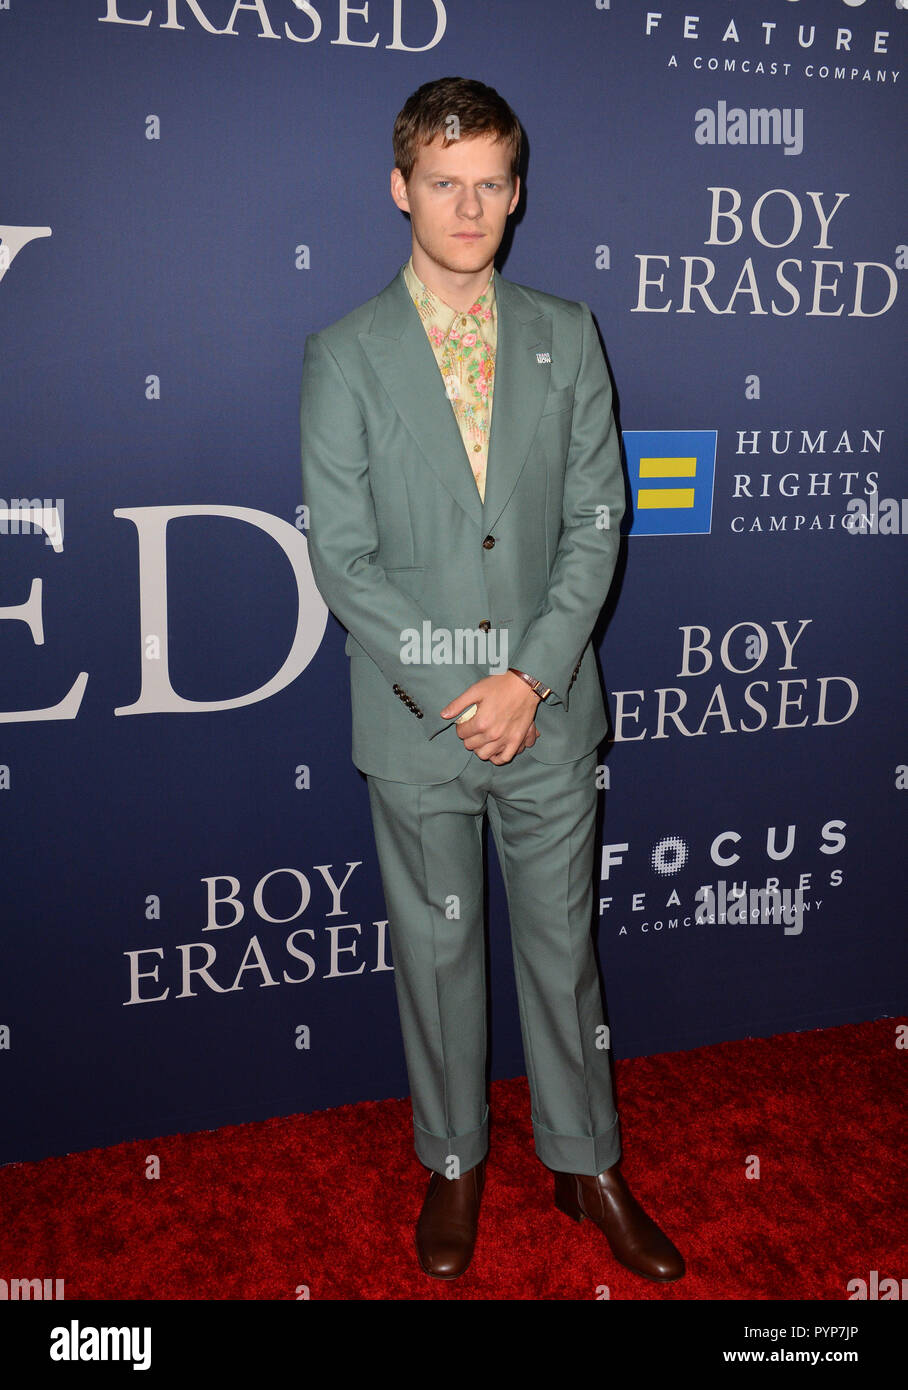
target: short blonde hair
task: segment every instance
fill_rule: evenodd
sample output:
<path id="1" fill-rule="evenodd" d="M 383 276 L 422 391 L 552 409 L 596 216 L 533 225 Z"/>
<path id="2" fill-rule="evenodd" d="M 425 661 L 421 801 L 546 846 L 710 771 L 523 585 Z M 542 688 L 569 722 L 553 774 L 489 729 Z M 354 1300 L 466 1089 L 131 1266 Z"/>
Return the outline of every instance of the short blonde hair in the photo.
<path id="1" fill-rule="evenodd" d="M 522 133 L 520 123 L 511 108 L 494 89 L 478 81 L 456 77 L 445 77 L 422 85 L 409 97 L 395 120 L 392 139 L 395 164 L 406 181 L 410 177 L 420 147 L 431 143 L 439 135 L 446 134 L 445 148 L 456 139 L 488 134 L 511 144 L 511 176 L 517 178 L 522 147 Z M 457 137 L 450 136 L 451 116 L 457 119 Z"/>

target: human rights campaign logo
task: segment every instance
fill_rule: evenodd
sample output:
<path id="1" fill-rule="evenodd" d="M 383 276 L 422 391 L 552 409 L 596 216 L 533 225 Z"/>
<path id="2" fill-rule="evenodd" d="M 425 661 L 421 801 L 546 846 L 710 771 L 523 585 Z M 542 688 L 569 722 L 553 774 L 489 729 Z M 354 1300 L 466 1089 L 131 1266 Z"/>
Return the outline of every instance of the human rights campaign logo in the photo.
<path id="1" fill-rule="evenodd" d="M 629 535 L 703 534 L 710 533 L 717 439 L 716 430 L 667 431 L 630 430 L 622 432 L 631 491 L 633 520 L 627 529 Z"/>

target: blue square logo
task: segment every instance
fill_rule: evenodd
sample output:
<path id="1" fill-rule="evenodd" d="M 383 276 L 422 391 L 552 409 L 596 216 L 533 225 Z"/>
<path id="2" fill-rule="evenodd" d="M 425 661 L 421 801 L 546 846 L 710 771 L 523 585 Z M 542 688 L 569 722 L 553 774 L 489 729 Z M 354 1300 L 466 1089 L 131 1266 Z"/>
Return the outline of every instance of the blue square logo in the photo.
<path id="1" fill-rule="evenodd" d="M 705 534 L 710 532 L 717 442 L 717 430 L 666 431 L 628 430 L 623 435 L 632 502 L 632 522 L 627 528 L 628 535 L 662 535 Z"/>

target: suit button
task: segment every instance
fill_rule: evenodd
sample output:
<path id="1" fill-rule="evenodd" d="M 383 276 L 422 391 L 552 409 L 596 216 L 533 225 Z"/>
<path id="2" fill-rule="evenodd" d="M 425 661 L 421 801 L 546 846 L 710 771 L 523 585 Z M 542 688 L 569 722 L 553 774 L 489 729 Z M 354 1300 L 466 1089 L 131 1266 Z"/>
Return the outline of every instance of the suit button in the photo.
<path id="1" fill-rule="evenodd" d="M 482 542 L 483 549 L 489 550 L 493 548 L 495 544 L 495 539 L 489 534 Z"/>
<path id="2" fill-rule="evenodd" d="M 481 620 L 478 625 L 479 630 L 486 632 L 490 632 L 491 624 L 490 620 Z"/>

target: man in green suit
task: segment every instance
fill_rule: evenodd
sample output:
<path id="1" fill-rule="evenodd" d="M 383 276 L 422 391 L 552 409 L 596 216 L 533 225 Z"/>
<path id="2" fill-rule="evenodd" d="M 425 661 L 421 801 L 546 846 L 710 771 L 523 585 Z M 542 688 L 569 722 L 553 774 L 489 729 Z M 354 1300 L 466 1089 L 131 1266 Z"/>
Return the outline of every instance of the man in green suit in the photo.
<path id="1" fill-rule="evenodd" d="M 644 1277 L 673 1281 L 685 1272 L 680 1253 L 636 1202 L 617 1166 L 620 1148 L 600 990 L 591 937 L 597 748 L 608 730 L 591 635 L 612 581 L 625 491 L 607 371 L 589 308 L 503 280 L 493 261 L 520 192 L 521 128 L 512 110 L 494 90 L 478 82 L 447 77 L 424 85 L 410 97 L 395 122 L 391 198 L 411 218 L 410 260 L 382 292 L 306 342 L 301 397 L 302 464 L 312 570 L 325 601 L 349 632 L 354 764 L 366 775 L 388 914 L 418 1156 L 432 1172 L 416 1229 L 419 1263 L 430 1276 L 453 1279 L 465 1271 L 474 1250 L 488 1147 L 481 823 L 488 814 L 505 880 L 536 1153 L 555 1174 L 555 1203 L 577 1221 L 588 1216 L 602 1229 L 617 1259 Z"/>

